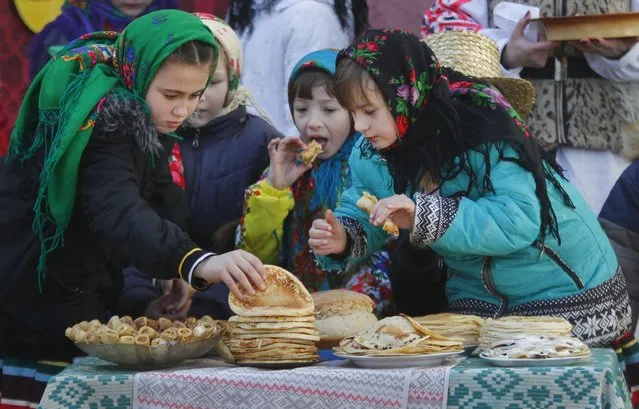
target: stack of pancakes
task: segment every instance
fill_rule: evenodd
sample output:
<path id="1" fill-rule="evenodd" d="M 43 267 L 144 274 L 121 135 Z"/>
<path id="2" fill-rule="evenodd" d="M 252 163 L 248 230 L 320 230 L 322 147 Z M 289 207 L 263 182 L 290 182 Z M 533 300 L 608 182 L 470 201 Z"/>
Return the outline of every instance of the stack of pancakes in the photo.
<path id="1" fill-rule="evenodd" d="M 479 340 L 479 350 L 485 350 L 490 349 L 493 345 L 502 341 L 510 341 L 523 335 L 542 335 L 558 337 L 570 337 L 573 326 L 567 320 L 558 317 L 542 316 L 534 316 L 530 317 L 520 316 L 507 316 L 497 319 L 488 319 L 481 328 Z"/>
<path id="2" fill-rule="evenodd" d="M 587 356 L 591 353 L 588 346 L 578 339 L 573 337 L 559 337 L 543 335 L 520 335 L 509 341 L 500 341 L 493 344 L 491 349 L 487 350 L 482 353 L 482 357 L 491 357 L 505 359 L 535 359 L 566 358 L 583 356 Z"/>
<path id="3" fill-rule="evenodd" d="M 244 292 L 242 298 L 237 298 L 232 293 L 229 297 L 229 306 L 237 315 L 231 317 L 226 325 L 228 335 L 223 341 L 234 361 L 241 364 L 272 364 L 283 363 L 287 364 L 317 362 L 319 358 L 316 343 L 319 339 L 319 332 L 315 325 L 314 306 L 312 297 L 300 281 L 287 271 L 279 267 L 266 265 L 266 289 L 253 295 Z"/>
<path id="4" fill-rule="evenodd" d="M 459 339 L 448 338 L 427 329 L 408 316 L 402 315 L 382 319 L 368 329 L 354 336 L 346 337 L 340 342 L 339 346 L 334 348 L 335 352 L 341 354 L 365 356 L 389 356 L 412 355 L 433 354 L 451 352 L 463 352 L 463 342 Z"/>
<path id="5" fill-rule="evenodd" d="M 481 327 L 484 323 L 484 319 L 473 315 L 467 315 L 448 313 L 440 313 L 414 318 L 419 324 L 446 337 L 455 338 L 459 338 L 463 340 L 465 346 L 477 346 Z"/>

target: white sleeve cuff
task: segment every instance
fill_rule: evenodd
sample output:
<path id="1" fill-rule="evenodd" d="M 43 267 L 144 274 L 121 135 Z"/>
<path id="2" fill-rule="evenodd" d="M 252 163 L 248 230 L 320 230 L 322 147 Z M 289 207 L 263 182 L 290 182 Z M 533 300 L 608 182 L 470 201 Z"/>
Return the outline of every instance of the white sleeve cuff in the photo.
<path id="1" fill-rule="evenodd" d="M 604 78 L 613 81 L 639 81 L 639 43 L 633 46 L 621 59 L 610 59 L 598 55 L 585 53 L 585 57 L 593 70 L 598 74 Z"/>
<path id="2" fill-rule="evenodd" d="M 187 283 L 191 286 L 191 282 L 193 273 L 198 265 L 205 260 L 210 257 L 216 255 L 213 253 L 205 253 L 199 258 L 194 262 L 187 276 Z"/>

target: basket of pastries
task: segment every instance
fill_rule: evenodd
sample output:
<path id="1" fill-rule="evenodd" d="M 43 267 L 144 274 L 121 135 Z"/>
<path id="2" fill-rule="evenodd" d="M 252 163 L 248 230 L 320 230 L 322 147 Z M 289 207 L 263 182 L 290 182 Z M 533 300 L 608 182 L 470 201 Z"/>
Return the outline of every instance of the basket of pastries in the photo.
<path id="1" fill-rule="evenodd" d="M 156 320 L 145 317 L 141 317 L 134 319 L 128 316 L 120 317 L 113 315 L 105 325 L 98 320 L 84 321 L 66 329 L 65 335 L 74 342 L 79 349 L 89 355 L 124 366 L 133 367 L 163 367 L 175 365 L 185 360 L 199 357 L 207 353 L 214 348 L 219 339 L 220 333 L 220 328 L 216 321 L 207 315 L 201 318 L 188 317 L 185 321 L 174 321 L 164 318 Z"/>

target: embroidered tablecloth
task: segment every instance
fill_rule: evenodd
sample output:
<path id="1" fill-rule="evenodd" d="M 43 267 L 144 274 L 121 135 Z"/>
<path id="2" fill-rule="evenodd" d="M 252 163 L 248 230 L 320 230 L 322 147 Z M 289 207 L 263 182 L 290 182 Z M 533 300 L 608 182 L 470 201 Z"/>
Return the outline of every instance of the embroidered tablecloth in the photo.
<path id="1" fill-rule="evenodd" d="M 514 368 L 496 367 L 479 359 L 468 359 L 456 366 L 450 376 L 448 399 L 448 408 L 481 409 L 501 408 L 512 409 L 615 409 L 632 408 L 628 389 L 615 353 L 609 349 L 594 349 L 588 363 L 573 366 L 555 367 L 536 367 Z"/>
<path id="2" fill-rule="evenodd" d="M 137 372 L 124 370 L 98 359 L 90 358 L 69 367 L 50 380 L 40 407 L 47 409 L 112 409 L 177 407 L 200 408 L 240 407 L 343 408 L 364 407 L 368 409 L 381 408 L 438 408 L 443 407 L 477 409 L 504 408 L 508 409 L 543 408 L 571 409 L 576 408 L 631 408 L 630 400 L 622 374 L 613 351 L 596 349 L 591 360 L 584 365 L 552 368 L 498 368 L 476 358 L 467 359 L 451 369 L 445 367 L 398 370 L 379 370 L 357 369 L 342 361 L 335 361 L 313 367 L 282 371 L 272 371 L 230 366 L 215 360 L 195 360 L 167 371 Z"/>

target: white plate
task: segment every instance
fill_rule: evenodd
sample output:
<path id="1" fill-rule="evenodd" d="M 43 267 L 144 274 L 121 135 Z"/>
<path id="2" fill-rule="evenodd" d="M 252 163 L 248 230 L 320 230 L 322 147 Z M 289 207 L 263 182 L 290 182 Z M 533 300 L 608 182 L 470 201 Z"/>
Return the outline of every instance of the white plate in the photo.
<path id="1" fill-rule="evenodd" d="M 465 351 L 453 352 L 433 354 L 407 355 L 399 356 L 361 356 L 348 354 L 344 354 L 335 352 L 335 356 L 352 361 L 357 366 L 363 368 L 374 368 L 378 369 L 387 368 L 429 367 L 438 366 L 442 365 L 445 360 L 452 357 L 463 355 Z"/>
<path id="2" fill-rule="evenodd" d="M 497 357 L 490 357 L 485 355 L 483 351 L 479 356 L 483 359 L 497 366 L 506 367 L 543 367 L 564 366 L 577 364 L 586 362 L 591 356 L 591 355 L 572 357 L 552 358 L 530 359 L 501 358 Z"/>

